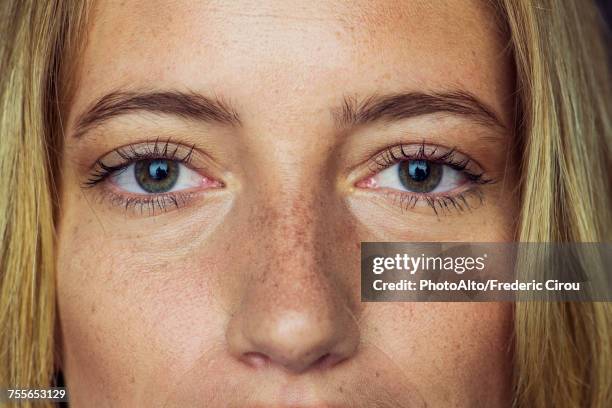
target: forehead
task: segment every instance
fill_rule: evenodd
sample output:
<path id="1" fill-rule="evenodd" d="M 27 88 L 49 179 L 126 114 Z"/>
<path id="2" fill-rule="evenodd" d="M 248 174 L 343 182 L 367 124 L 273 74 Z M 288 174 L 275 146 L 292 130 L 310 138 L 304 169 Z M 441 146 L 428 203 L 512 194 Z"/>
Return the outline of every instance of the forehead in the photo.
<path id="1" fill-rule="evenodd" d="M 508 92 L 508 62 L 503 52 L 503 43 L 491 12 L 482 1 L 332 1 L 326 0 L 230 1 L 101 0 L 96 2 L 90 23 L 87 45 L 79 68 L 81 73 L 74 105 L 89 103 L 95 98 L 119 88 L 177 88 L 223 94 L 248 106 L 251 99 L 282 98 L 300 94 L 303 102 L 312 97 L 332 98 L 339 93 L 350 94 L 462 88 L 476 94 L 503 114 L 498 95 Z"/>

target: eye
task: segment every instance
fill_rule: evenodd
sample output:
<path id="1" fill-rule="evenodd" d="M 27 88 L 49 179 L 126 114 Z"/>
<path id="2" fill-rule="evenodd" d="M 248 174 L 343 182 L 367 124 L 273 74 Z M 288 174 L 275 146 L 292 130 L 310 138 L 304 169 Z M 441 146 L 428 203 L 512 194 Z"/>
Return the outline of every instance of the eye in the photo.
<path id="1" fill-rule="evenodd" d="M 484 203 L 485 193 L 481 186 L 497 181 L 487 176 L 481 165 L 462 152 L 444 147 L 423 144 L 401 144 L 389 147 L 381 151 L 368 161 L 369 175 L 355 183 L 356 187 L 381 193 L 383 197 L 404 210 L 415 209 L 420 202 L 427 204 L 437 216 L 449 213 L 455 210 L 459 212 L 476 208 Z"/>
<path id="2" fill-rule="evenodd" d="M 433 162 L 432 161 L 419 159 L 420 160 L 407 160 L 401 161 L 381 171 L 371 178 L 370 182 L 373 187 L 386 188 L 416 193 L 447 193 L 452 191 L 464 184 L 467 180 L 465 173 L 454 169 L 447 165 Z"/>
<path id="3" fill-rule="evenodd" d="M 160 194 L 193 188 L 201 186 L 205 183 L 206 178 L 177 160 L 165 159 L 148 159 L 136 161 L 130 164 L 110 177 L 111 182 L 118 187 L 128 192 L 140 194 Z"/>

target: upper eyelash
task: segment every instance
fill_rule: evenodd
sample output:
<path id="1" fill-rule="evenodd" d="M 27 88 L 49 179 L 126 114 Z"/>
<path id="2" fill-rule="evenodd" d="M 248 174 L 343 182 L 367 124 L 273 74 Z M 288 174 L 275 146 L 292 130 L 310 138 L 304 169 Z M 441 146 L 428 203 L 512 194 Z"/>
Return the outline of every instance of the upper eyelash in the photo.
<path id="1" fill-rule="evenodd" d="M 116 174 L 124 170 L 136 161 L 150 159 L 162 159 L 173 160 L 187 164 L 190 162 L 195 145 L 192 145 L 187 153 L 181 157 L 177 157 L 177 153 L 179 149 L 179 145 L 169 149 L 171 143 L 170 139 L 162 142 L 157 139 L 151 144 L 145 144 L 142 148 L 143 152 L 139 151 L 132 145 L 118 148 L 112 151 L 121 157 L 123 162 L 117 165 L 107 165 L 100 159 L 96 160 L 93 171 L 90 177 L 83 183 L 85 187 L 92 187 L 103 181 L 111 175 Z M 160 148 L 160 143 L 164 144 Z"/>
<path id="2" fill-rule="evenodd" d="M 376 173 L 402 161 L 411 160 L 426 160 L 435 163 L 447 165 L 455 170 L 463 172 L 470 181 L 476 184 L 486 184 L 494 182 L 494 180 L 486 177 L 484 170 L 478 173 L 468 169 L 473 160 L 469 158 L 458 160 L 456 157 L 456 148 L 453 148 L 446 152 L 438 154 L 439 149 L 436 145 L 430 153 L 426 152 L 426 145 L 422 143 L 417 153 L 408 153 L 404 150 L 411 145 L 401 144 L 387 148 L 375 156 L 371 161 L 371 165 L 375 166 L 375 168 L 370 167 L 371 173 Z M 396 152 L 399 147 L 399 154 Z"/>

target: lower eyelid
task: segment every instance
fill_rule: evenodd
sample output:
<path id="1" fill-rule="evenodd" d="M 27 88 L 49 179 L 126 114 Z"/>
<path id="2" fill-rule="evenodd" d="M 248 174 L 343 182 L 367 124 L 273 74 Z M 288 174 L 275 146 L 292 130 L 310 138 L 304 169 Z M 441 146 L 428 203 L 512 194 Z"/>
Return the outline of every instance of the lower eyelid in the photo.
<path id="1" fill-rule="evenodd" d="M 394 190 L 387 190 L 383 191 L 386 199 L 391 201 L 403 211 L 408 211 L 423 206 L 430 207 L 433 213 L 438 216 L 443 215 L 449 215 L 455 212 L 471 211 L 480 208 L 485 202 L 485 198 L 484 194 L 479 186 L 473 186 L 457 192 L 437 194 L 425 194 L 405 192 Z"/>
<path id="2" fill-rule="evenodd" d="M 449 191 L 433 192 L 423 193 L 399 190 L 391 188 L 383 187 L 377 187 L 369 190 L 374 190 L 380 193 L 389 194 L 394 194 L 415 196 L 420 198 L 424 198 L 428 197 L 435 198 L 451 196 L 460 194 L 475 187 L 475 186 L 465 183 L 458 187 Z"/>
<path id="3" fill-rule="evenodd" d="M 157 194 L 133 196 L 129 196 L 119 193 L 111 192 L 108 198 L 112 206 L 121 208 L 127 212 L 131 211 L 136 213 L 145 214 L 152 216 L 164 212 L 183 207 L 193 198 L 194 192 L 184 192 L 164 194 Z"/>
<path id="4" fill-rule="evenodd" d="M 102 203 L 112 211 L 120 211 L 129 216 L 153 216 L 173 211 L 188 206 L 194 201 L 198 200 L 207 193 L 203 190 L 184 190 L 171 193 L 155 194 L 133 194 L 120 191 L 115 187 L 95 191 L 101 205 Z"/>

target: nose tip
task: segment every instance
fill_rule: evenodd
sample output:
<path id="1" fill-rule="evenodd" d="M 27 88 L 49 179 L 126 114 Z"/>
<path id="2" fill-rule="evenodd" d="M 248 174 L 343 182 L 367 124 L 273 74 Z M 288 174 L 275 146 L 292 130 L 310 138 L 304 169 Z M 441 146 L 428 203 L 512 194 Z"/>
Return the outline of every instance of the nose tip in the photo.
<path id="1" fill-rule="evenodd" d="M 240 328 L 239 324 L 230 325 L 228 332 L 228 342 L 233 353 L 243 362 L 251 367 L 259 368 L 271 365 L 279 366 L 291 372 L 300 373 L 310 370 L 330 368 L 348 358 L 356 351 L 357 345 L 353 331 L 334 319 L 319 319 L 315 316 L 310 316 L 306 313 L 294 312 L 287 312 L 279 316 L 270 318 L 265 321 L 250 320 L 243 323 Z"/>

